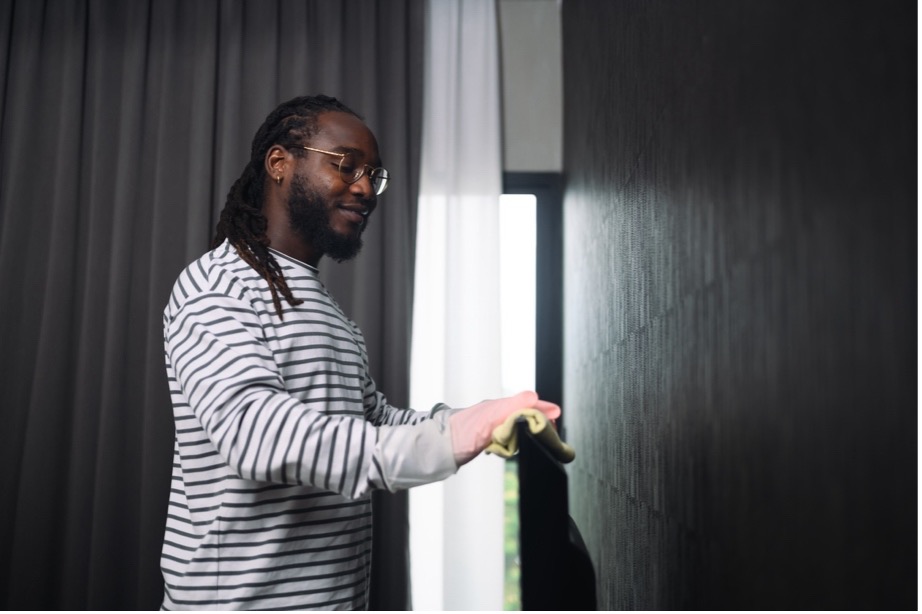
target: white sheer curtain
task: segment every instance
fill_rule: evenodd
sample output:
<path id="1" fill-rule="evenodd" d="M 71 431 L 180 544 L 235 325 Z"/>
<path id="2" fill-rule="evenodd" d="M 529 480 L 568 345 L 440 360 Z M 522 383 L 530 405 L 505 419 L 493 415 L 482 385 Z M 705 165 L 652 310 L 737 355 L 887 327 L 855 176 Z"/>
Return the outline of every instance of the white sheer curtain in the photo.
<path id="1" fill-rule="evenodd" d="M 421 409 L 440 399 L 452 406 L 466 406 L 487 398 L 502 396 L 500 349 L 499 199 L 502 189 L 501 100 L 497 12 L 495 0 L 429 0 L 424 71 L 424 100 L 411 377 L 411 405 Z M 410 491 L 411 554 L 414 608 L 430 610 L 501 610 L 503 594 L 503 541 L 502 522 L 503 462 L 495 457 L 479 457 L 446 482 Z"/>

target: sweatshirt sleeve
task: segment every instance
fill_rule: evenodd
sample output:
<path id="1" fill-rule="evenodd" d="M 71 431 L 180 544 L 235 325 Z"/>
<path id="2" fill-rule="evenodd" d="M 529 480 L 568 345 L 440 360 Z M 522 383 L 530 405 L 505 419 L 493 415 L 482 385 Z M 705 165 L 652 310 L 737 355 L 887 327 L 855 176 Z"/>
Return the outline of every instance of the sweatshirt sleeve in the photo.
<path id="1" fill-rule="evenodd" d="M 368 376 L 366 383 L 364 401 L 364 409 L 367 420 L 375 425 L 393 425 L 416 424 L 434 417 L 442 412 L 449 414 L 457 411 L 442 403 L 437 404 L 430 411 L 417 411 L 413 409 L 402 409 L 391 406 L 381 392 L 376 390 L 373 380 Z"/>
<path id="2" fill-rule="evenodd" d="M 191 416 L 233 472 L 243 479 L 298 485 L 308 484 L 355 499 L 372 489 L 396 490 L 443 479 L 456 471 L 447 420 L 428 420 L 379 428 L 358 416 L 325 414 L 311 408 L 288 393 L 255 311 L 245 301 L 218 294 L 203 294 L 189 299 L 165 320 L 165 346 L 168 375 L 176 380 Z"/>

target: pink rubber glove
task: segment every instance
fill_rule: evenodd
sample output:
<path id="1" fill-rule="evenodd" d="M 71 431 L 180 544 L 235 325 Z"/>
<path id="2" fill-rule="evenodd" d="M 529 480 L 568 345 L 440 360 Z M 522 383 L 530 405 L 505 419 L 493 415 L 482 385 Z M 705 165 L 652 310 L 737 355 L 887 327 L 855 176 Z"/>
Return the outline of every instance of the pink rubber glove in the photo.
<path id="1" fill-rule="evenodd" d="M 493 430 L 505 421 L 508 416 L 521 409 L 533 408 L 539 410 L 552 420 L 560 416 L 562 410 L 555 404 L 540 400 L 535 392 L 525 391 L 513 396 L 494 400 L 487 400 L 456 412 L 449 417 L 454 458 L 459 468 L 471 460 L 490 444 Z"/>

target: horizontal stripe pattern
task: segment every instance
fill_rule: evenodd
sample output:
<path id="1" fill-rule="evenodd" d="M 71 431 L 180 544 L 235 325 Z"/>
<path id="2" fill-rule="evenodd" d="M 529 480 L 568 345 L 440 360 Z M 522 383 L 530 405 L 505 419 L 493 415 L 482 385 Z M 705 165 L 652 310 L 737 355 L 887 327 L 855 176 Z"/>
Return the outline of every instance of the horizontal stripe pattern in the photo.
<path id="1" fill-rule="evenodd" d="M 370 378 L 362 333 L 329 295 L 313 268 L 275 252 L 293 294 L 305 302 L 293 308 L 283 301 L 284 320 L 276 314 L 267 283 L 225 243 L 187 267 L 176 282 L 164 315 L 165 362 L 173 405 L 176 433 L 172 482 L 161 561 L 165 585 L 163 609 L 362 609 L 366 608 L 372 533 L 370 490 L 389 487 L 381 469 L 389 460 L 379 444 L 378 426 L 419 423 L 430 414 L 391 407 Z"/>

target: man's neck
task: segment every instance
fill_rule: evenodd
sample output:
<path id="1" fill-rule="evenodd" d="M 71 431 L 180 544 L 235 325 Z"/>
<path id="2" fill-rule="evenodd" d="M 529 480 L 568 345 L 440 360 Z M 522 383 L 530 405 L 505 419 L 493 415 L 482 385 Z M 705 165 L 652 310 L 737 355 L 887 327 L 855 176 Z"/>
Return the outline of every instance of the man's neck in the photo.
<path id="1" fill-rule="evenodd" d="M 323 254 L 318 252 L 304 242 L 295 237 L 293 232 L 279 233 L 274 233 L 271 223 L 266 233 L 269 240 L 269 246 L 273 249 L 317 269 Z"/>
<path id="2" fill-rule="evenodd" d="M 263 209 L 267 222 L 266 235 L 272 248 L 295 259 L 317 268 L 323 253 L 313 247 L 301 236 L 291 228 L 286 205 L 278 194 L 269 194 Z"/>

